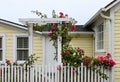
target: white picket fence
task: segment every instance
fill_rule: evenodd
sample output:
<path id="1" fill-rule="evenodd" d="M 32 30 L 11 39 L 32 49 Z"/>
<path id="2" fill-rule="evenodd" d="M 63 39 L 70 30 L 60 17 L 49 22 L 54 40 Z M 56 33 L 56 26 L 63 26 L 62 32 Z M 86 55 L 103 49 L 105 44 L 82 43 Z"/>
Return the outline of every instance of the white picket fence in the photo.
<path id="1" fill-rule="evenodd" d="M 74 67 L 68 66 L 52 65 L 48 65 L 44 66 L 40 65 L 26 66 L 25 65 L 23 66 L 7 65 L 0 65 L 0 82 L 111 82 L 110 78 L 111 78 L 111 72 L 108 70 L 102 69 L 101 67 L 101 71 L 108 75 L 110 77 L 107 80 L 106 80 L 100 77 L 100 75 L 94 71 L 89 69 L 81 64 L 81 66 L 76 68 Z"/>

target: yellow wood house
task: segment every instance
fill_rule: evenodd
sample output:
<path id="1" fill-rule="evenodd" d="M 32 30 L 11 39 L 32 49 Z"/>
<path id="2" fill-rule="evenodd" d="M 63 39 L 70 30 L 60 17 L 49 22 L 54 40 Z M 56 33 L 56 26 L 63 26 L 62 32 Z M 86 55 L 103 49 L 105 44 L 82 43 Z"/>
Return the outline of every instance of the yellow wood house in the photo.
<path id="1" fill-rule="evenodd" d="M 108 52 L 112 54 L 112 58 L 116 61 L 116 65 L 114 69 L 112 71 L 112 81 L 109 82 L 120 82 L 120 59 L 119 61 L 120 55 L 120 40 L 119 42 L 120 36 L 120 28 L 119 30 L 120 24 L 120 0 L 114 0 L 103 8 L 102 8 L 84 25 L 77 25 L 77 31 L 72 33 L 73 35 L 78 33 L 79 37 L 74 37 L 71 42 L 71 46 L 72 45 L 75 47 L 79 47 L 85 51 L 85 55 L 91 56 L 95 57 L 101 55 L 105 55 L 107 51 Z M 46 31 L 40 32 L 34 31 L 33 33 L 33 37 L 29 36 L 28 26 L 19 24 L 13 22 L 2 19 L 0 19 L 0 63 L 5 63 L 5 60 L 8 59 L 14 62 L 17 61 L 18 63 L 22 63 L 28 56 L 32 54 L 36 54 L 36 56 L 40 57 L 38 61 L 37 60 L 37 64 L 52 64 L 56 63 L 56 61 L 52 59 L 54 59 L 54 47 L 52 46 L 52 42 L 49 41 L 49 37 L 47 36 L 48 32 Z M 49 55 L 49 54 L 53 54 L 53 55 Z"/>

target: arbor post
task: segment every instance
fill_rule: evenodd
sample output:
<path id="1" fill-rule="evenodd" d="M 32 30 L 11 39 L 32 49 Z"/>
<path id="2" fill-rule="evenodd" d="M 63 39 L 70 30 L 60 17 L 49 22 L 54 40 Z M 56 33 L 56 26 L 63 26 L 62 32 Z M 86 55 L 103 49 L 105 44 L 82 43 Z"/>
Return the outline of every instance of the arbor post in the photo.
<path id="1" fill-rule="evenodd" d="M 58 58 L 58 64 L 61 65 L 62 63 L 62 59 L 61 55 L 62 51 L 62 37 L 59 35 L 57 38 L 57 42 L 58 52 L 57 56 L 58 54 L 57 60 Z M 61 30 L 61 26 L 62 22 L 60 22 L 60 24 L 58 26 L 59 30 Z"/>

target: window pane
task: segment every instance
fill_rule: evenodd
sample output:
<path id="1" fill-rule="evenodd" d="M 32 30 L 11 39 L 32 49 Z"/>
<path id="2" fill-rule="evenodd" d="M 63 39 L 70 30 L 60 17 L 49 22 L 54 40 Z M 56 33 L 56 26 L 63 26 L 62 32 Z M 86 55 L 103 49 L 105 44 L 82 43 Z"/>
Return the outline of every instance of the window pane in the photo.
<path id="1" fill-rule="evenodd" d="M 2 50 L 0 50 L 0 61 L 2 61 Z"/>
<path id="2" fill-rule="evenodd" d="M 2 48 L 2 38 L 0 38 L 0 48 Z"/>
<path id="3" fill-rule="evenodd" d="M 98 42 L 100 39 L 100 35 L 101 37 L 100 33 L 98 33 L 97 40 Z"/>
<path id="4" fill-rule="evenodd" d="M 103 49 L 103 45 L 104 45 L 102 40 L 101 43 L 101 49 Z"/>
<path id="5" fill-rule="evenodd" d="M 24 48 L 28 48 L 28 38 L 26 38 L 28 37 L 24 38 Z"/>
<path id="6" fill-rule="evenodd" d="M 28 37 L 17 37 L 17 48 L 28 48 Z"/>
<path id="7" fill-rule="evenodd" d="M 22 39 L 23 38 L 19 37 L 17 39 L 17 48 L 22 48 Z"/>
<path id="8" fill-rule="evenodd" d="M 103 47 L 104 37 L 104 30 L 103 26 L 104 26 L 102 22 L 99 26 L 98 24 L 97 37 L 97 49 L 99 50 L 105 48 Z"/>
<path id="9" fill-rule="evenodd" d="M 97 42 L 97 49 L 100 49 L 100 42 Z"/>
<path id="10" fill-rule="evenodd" d="M 28 50 L 17 50 L 17 60 L 27 60 L 28 56 Z"/>

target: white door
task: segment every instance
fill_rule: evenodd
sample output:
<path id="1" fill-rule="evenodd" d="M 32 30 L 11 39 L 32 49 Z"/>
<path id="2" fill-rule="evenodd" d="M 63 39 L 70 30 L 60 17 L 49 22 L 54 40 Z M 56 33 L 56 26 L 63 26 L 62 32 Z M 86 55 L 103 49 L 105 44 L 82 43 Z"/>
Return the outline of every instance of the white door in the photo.
<path id="1" fill-rule="evenodd" d="M 52 65 L 56 64 L 58 62 L 54 59 L 55 57 L 55 49 L 53 45 L 53 43 L 54 42 L 50 41 L 50 37 L 46 36 L 45 37 L 45 42 L 44 46 L 45 44 L 44 55 L 44 64 L 47 65 L 51 64 Z"/>

